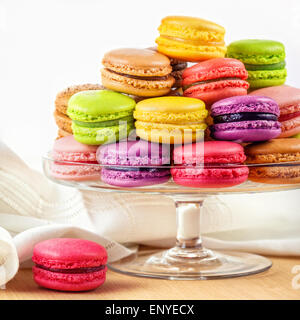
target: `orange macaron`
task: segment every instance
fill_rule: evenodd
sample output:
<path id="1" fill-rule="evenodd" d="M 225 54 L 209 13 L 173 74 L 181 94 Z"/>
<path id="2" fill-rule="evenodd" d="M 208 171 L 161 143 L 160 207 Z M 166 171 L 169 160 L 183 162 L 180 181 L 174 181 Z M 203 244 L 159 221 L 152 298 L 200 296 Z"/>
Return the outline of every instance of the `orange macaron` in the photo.
<path id="1" fill-rule="evenodd" d="M 170 92 L 175 80 L 171 75 L 172 69 L 169 58 L 159 53 L 149 49 L 144 49 L 125 48 L 121 49 L 115 49 L 105 54 L 102 63 L 105 67 L 101 70 L 102 80 L 102 84 L 107 88 L 116 91 L 132 95 L 146 97 L 152 97 L 165 95 Z"/>
<path id="2" fill-rule="evenodd" d="M 250 165 L 249 167 L 250 171 L 249 175 L 249 179 L 256 182 L 272 184 L 296 184 L 300 183 L 300 139 L 294 138 L 288 139 L 275 139 L 264 142 L 254 143 L 250 144 L 245 147 L 245 153 L 247 157 L 246 163 Z"/>

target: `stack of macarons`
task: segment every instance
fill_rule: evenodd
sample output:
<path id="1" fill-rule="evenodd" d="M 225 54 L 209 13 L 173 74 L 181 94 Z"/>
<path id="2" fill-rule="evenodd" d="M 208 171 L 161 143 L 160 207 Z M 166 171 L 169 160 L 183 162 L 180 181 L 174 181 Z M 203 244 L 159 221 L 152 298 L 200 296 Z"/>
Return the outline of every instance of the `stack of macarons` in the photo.
<path id="1" fill-rule="evenodd" d="M 227 48 L 224 41 L 225 30 L 221 25 L 199 18 L 179 16 L 170 16 L 163 19 L 158 29 L 159 35 L 156 40 L 157 47 L 141 48 L 119 48 L 107 52 L 102 59 L 103 67 L 101 71 L 102 85 L 87 85 L 72 87 L 57 95 L 55 118 L 60 129 L 59 137 L 74 134 L 68 147 L 66 139 L 59 139 L 54 147 L 53 177 L 64 179 L 85 179 L 96 178 L 107 184 L 122 187 L 138 187 L 167 182 L 171 175 L 175 183 L 189 187 L 227 187 L 239 184 L 247 180 L 249 170 L 245 165 L 247 156 L 256 145 L 277 145 L 276 138 L 283 145 L 292 145 L 300 133 L 300 90 L 284 85 L 287 76 L 284 45 L 277 41 L 253 39 L 234 41 Z M 60 163 L 68 158 L 73 160 L 73 171 Z M 94 176 L 88 173 L 95 161 L 100 164 Z M 81 172 L 75 173 L 78 160 L 83 158 Z M 88 167 L 82 153 L 93 159 Z M 292 183 L 298 179 L 286 179 L 286 183 Z M 268 183 L 280 180 L 264 179 Z M 71 155 L 74 149 L 78 150 L 76 156 Z M 65 154 L 60 150 L 65 144 Z M 259 152 L 268 149 L 263 147 Z"/>

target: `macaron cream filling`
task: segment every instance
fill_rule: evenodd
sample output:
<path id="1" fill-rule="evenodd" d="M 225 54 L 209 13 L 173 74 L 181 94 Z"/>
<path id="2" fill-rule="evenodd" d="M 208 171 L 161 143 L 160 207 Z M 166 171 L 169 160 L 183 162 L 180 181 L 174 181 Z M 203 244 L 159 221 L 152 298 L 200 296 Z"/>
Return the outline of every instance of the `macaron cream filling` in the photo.
<path id="1" fill-rule="evenodd" d="M 252 71 L 261 70 L 277 70 L 284 69 L 286 65 L 286 62 L 284 61 L 282 61 L 277 63 L 271 64 L 244 64 L 246 69 L 249 71 L 254 70 Z"/>
<path id="2" fill-rule="evenodd" d="M 214 117 L 214 122 L 215 124 L 220 123 L 237 122 L 241 121 L 258 120 L 263 120 L 276 121 L 279 119 L 276 115 L 268 113 L 250 112 L 241 112 L 243 113 L 238 113 L 219 115 Z"/>
<path id="3" fill-rule="evenodd" d="M 225 77 L 221 78 L 211 79 L 200 81 L 198 81 L 188 85 L 183 86 L 183 90 L 187 90 L 189 88 L 193 86 L 204 84 L 215 82 L 224 81 L 232 80 L 236 80 L 240 81 L 241 79 L 237 77 Z"/>
<path id="4" fill-rule="evenodd" d="M 35 264 L 35 267 L 41 269 L 52 272 L 58 273 L 71 274 L 90 273 L 91 273 L 103 270 L 106 268 L 106 265 L 102 265 L 93 267 L 86 267 L 70 269 L 54 268 L 46 267 L 42 265 L 38 264 Z"/>
<path id="5" fill-rule="evenodd" d="M 167 80 L 169 77 L 169 75 L 161 76 L 139 76 L 127 74 L 119 72 L 117 72 L 108 68 L 105 69 L 108 71 L 114 73 L 118 75 L 123 76 L 129 78 L 140 80 L 155 81 Z"/>
<path id="6" fill-rule="evenodd" d="M 91 128 L 96 128 L 107 127 L 118 126 L 118 125 L 123 123 L 124 124 L 123 122 L 130 123 L 130 124 L 134 122 L 133 115 L 113 120 L 104 121 L 94 122 L 86 122 L 82 121 L 74 120 L 73 121 L 76 125 Z"/>

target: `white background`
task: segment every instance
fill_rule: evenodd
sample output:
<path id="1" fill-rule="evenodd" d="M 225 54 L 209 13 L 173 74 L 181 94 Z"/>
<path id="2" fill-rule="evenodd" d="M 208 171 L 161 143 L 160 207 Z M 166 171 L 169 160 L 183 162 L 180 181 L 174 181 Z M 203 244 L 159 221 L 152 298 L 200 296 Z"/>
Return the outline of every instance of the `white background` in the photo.
<path id="1" fill-rule="evenodd" d="M 40 168 L 42 154 L 51 148 L 57 132 L 53 117 L 55 94 L 71 84 L 90 83 L 100 83 L 101 56 L 108 50 L 120 47 L 146 47 L 154 45 L 154 41 L 158 34 L 157 28 L 162 17 L 169 15 L 187 15 L 200 17 L 216 22 L 226 28 L 226 44 L 238 39 L 255 38 L 278 40 L 285 44 L 287 56 L 288 84 L 300 87 L 299 71 L 300 45 L 300 0 L 253 0 L 249 1 L 227 0 L 205 0 L 186 1 L 169 0 L 151 1 L 109 0 L 105 1 L 97 0 L 43 0 L 0 0 L 0 109 L 0 137 L 15 151 L 33 167 Z"/>

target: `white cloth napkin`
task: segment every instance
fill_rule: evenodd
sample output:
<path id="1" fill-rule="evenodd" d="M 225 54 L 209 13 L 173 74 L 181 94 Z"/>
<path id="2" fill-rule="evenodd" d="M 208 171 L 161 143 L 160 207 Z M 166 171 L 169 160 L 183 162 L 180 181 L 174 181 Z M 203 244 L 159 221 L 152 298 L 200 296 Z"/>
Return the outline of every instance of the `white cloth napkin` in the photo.
<path id="1" fill-rule="evenodd" d="M 136 194 L 104 193 L 78 190 L 61 186 L 50 181 L 42 174 L 31 169 L 0 140 L 0 267 L 0 285 L 4 284 L 12 278 L 17 271 L 19 260 L 22 265 L 30 260 L 34 244 L 45 239 L 56 237 L 79 237 L 95 241 L 105 246 L 109 255 L 109 261 L 114 261 L 133 252 L 119 243 L 134 243 L 154 245 L 161 247 L 167 247 L 174 244 L 176 230 L 175 207 L 171 199 L 161 196 Z M 203 208 L 202 228 L 204 244 L 210 248 L 219 248 L 280 255 L 300 255 L 300 220 L 299 203 L 300 189 L 295 191 L 244 195 L 226 195 L 207 199 Z"/>

